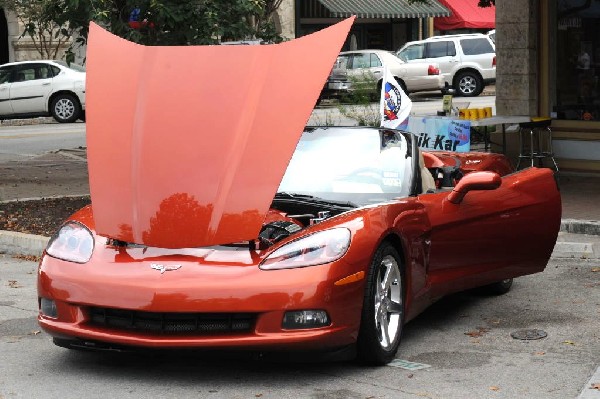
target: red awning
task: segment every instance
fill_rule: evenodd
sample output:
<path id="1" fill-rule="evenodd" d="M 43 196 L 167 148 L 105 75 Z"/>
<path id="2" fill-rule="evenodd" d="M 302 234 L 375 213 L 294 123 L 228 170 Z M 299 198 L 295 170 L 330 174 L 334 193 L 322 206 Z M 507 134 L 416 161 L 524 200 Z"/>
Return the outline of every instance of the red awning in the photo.
<path id="1" fill-rule="evenodd" d="M 448 30 L 469 28 L 476 29 L 495 29 L 495 18 L 496 8 L 493 6 L 483 8 L 478 6 L 478 0 L 439 0 L 439 2 L 451 11 L 451 16 L 434 18 L 434 28 L 441 31 Z"/>

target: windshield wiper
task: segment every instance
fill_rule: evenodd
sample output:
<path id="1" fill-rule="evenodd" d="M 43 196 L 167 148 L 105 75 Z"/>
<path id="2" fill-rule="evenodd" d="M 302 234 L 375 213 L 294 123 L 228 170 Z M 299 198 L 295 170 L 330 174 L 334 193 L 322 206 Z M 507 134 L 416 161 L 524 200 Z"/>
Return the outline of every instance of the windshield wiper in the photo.
<path id="1" fill-rule="evenodd" d="M 274 199 L 285 199 L 294 200 L 305 201 L 313 203 L 318 203 L 331 205 L 349 208 L 356 208 L 359 206 L 349 201 L 343 201 L 331 200 L 313 196 L 311 195 L 295 193 L 283 192 L 277 192 Z"/>
<path id="2" fill-rule="evenodd" d="M 301 194 L 297 193 L 281 192 L 277 192 L 275 196 L 275 198 L 318 198 L 311 195 Z"/>

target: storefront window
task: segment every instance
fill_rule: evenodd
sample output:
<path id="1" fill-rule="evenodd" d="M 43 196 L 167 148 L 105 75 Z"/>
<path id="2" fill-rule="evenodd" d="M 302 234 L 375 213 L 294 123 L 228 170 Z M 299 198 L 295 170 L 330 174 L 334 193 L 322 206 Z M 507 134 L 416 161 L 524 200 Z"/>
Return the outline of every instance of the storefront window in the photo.
<path id="1" fill-rule="evenodd" d="M 557 61 L 556 99 L 553 109 L 557 119 L 578 120 L 600 120 L 600 28 L 600 2 L 581 0 L 558 0 L 557 29 Z"/>

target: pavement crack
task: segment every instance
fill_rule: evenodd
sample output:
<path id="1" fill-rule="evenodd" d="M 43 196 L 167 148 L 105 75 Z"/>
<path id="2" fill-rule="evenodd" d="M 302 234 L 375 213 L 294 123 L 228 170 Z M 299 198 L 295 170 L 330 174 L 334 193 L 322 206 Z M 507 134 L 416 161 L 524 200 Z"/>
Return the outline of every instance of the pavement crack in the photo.
<path id="1" fill-rule="evenodd" d="M 5 307 L 17 310 L 19 310 L 31 313 L 35 315 L 39 312 L 35 311 L 30 310 L 32 309 L 24 308 L 11 304 L 9 304 L 3 303 L 5 304 L 0 303 L 1 308 L 2 307 Z M 1 322 L 0 322 L 1 325 L 3 323 Z"/>

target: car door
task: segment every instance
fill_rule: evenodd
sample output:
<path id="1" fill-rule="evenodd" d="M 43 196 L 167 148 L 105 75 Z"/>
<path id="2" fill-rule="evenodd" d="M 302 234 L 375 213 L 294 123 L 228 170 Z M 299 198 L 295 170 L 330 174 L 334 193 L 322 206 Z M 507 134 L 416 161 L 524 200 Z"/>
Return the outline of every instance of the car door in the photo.
<path id="1" fill-rule="evenodd" d="M 27 63 L 16 67 L 12 75 L 12 82 L 10 86 L 10 100 L 14 114 L 41 113 L 47 111 L 47 101 L 52 89 L 52 73 L 49 65 L 42 63 Z"/>
<path id="2" fill-rule="evenodd" d="M 8 116 L 12 114 L 12 109 L 10 101 L 10 81 L 11 75 L 13 68 L 12 66 L 8 66 L 0 68 L 0 116 Z"/>
<path id="3" fill-rule="evenodd" d="M 447 199 L 450 191 L 419 195 L 418 199 L 424 205 L 431 225 L 428 269 L 427 273 L 432 295 L 436 297 L 517 276 L 542 271 L 551 255 L 560 226 L 561 208 L 560 195 L 552 171 L 548 169 L 532 168 L 503 177 L 500 187 L 494 190 L 469 191 L 459 204 L 454 204 Z"/>
<path id="4" fill-rule="evenodd" d="M 463 66 L 470 66 L 481 72 L 483 79 L 495 79 L 496 75 L 496 70 L 494 61 L 495 57 L 495 49 L 491 41 L 487 38 L 470 38 L 460 39 L 462 53 Z"/>
<path id="5" fill-rule="evenodd" d="M 431 63 L 436 63 L 439 65 L 440 73 L 448 84 L 452 86 L 452 79 L 456 71 L 460 65 L 460 59 L 454 41 L 450 40 L 438 40 L 426 43 L 425 52 L 425 59 Z"/>

